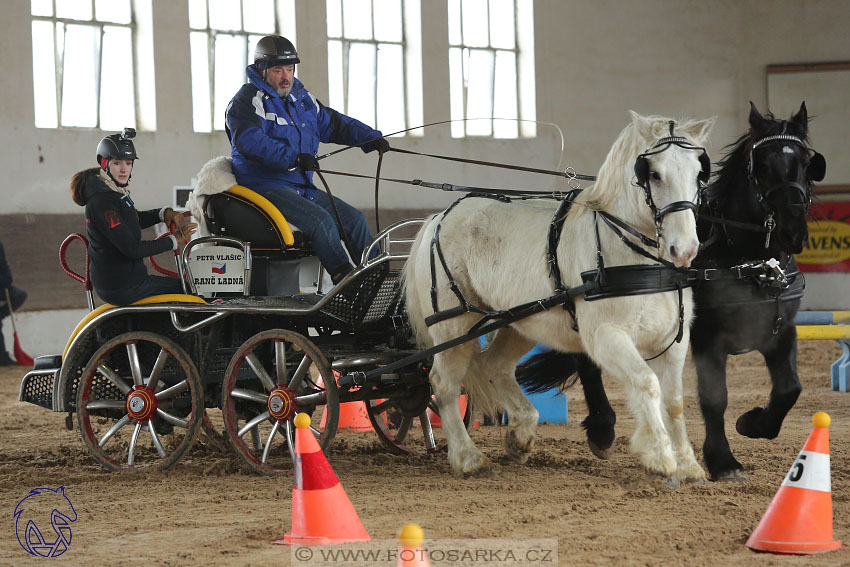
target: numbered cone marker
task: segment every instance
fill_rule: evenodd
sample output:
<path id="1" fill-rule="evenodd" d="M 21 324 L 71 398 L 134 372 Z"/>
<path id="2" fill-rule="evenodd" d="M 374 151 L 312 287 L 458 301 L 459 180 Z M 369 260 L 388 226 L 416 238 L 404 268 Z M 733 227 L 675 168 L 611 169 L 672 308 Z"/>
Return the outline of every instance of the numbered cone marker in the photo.
<path id="1" fill-rule="evenodd" d="M 833 513 L 831 495 L 829 440 L 828 427 L 830 423 L 830 416 L 822 411 L 813 416 L 813 430 L 758 525 L 746 543 L 747 547 L 755 551 L 783 554 L 807 555 L 825 552 L 838 549 L 842 542 L 833 540 Z"/>

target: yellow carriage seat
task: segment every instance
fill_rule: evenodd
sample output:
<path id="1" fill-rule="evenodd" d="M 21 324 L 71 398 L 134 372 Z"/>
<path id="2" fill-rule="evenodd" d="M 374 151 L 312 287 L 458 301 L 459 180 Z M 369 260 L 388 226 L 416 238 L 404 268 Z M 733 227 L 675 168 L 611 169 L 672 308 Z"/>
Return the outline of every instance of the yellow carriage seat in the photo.
<path id="1" fill-rule="evenodd" d="M 301 291 L 300 274 L 301 258 L 315 256 L 305 235 L 287 221 L 283 213 L 265 197 L 246 187 L 236 184 L 225 191 L 205 196 L 203 207 L 203 221 L 211 235 L 232 237 L 251 244 L 252 270 L 250 295 L 277 296 L 297 294 Z"/>
<path id="2" fill-rule="evenodd" d="M 265 197 L 246 187 L 236 184 L 223 192 L 207 196 L 204 206 L 204 221 L 210 233 L 219 236 L 227 236 L 250 242 L 253 252 L 279 252 L 295 257 L 309 253 L 305 236 L 297 228 L 289 224 L 281 211 Z"/>

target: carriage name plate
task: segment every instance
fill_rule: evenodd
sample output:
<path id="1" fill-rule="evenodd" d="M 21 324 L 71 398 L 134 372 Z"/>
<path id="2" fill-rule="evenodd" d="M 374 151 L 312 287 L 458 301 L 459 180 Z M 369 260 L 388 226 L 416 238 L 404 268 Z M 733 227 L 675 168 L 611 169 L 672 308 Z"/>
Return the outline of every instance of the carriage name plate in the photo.
<path id="1" fill-rule="evenodd" d="M 193 249 L 188 259 L 193 281 L 198 294 L 202 296 L 209 296 L 216 293 L 243 293 L 245 286 L 245 257 L 242 250 L 235 248 L 220 246 L 210 246 Z"/>

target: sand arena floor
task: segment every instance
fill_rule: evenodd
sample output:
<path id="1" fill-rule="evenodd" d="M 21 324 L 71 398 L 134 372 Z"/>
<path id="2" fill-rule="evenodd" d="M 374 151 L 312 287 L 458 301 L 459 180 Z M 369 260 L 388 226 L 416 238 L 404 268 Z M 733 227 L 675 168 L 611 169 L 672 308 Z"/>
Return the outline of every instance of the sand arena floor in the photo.
<path id="1" fill-rule="evenodd" d="M 403 523 L 411 521 L 422 525 L 427 538 L 557 539 L 560 565 L 591 565 L 786 566 L 850 564 L 850 546 L 821 556 L 795 557 L 755 554 L 744 546 L 811 431 L 812 413 L 821 410 L 831 413 L 831 467 L 836 539 L 850 540 L 850 395 L 829 389 L 829 365 L 842 351 L 834 341 L 800 342 L 799 370 L 805 388 L 777 440 L 749 440 L 734 432 L 737 415 L 766 401 L 769 380 L 759 354 L 732 357 L 729 369 L 730 397 L 726 423 L 733 450 L 749 475 L 748 482 L 683 485 L 673 492 L 657 487 L 626 449 L 634 426 L 618 386 L 606 377 L 606 385 L 618 415 L 617 436 L 610 461 L 597 460 L 588 449 L 579 423 L 586 413 L 580 389 L 570 390 L 570 426 L 541 425 L 535 451 L 526 466 L 509 463 L 503 457 L 504 427 L 478 427 L 471 436 L 499 466 L 491 478 L 462 479 L 451 474 L 444 454 L 397 457 L 386 452 L 373 433 L 339 434 L 329 452 L 330 462 L 373 539 L 393 539 Z M 201 440 L 170 471 L 139 476 L 104 472 L 85 451 L 78 432 L 64 429 L 64 415 L 16 402 L 22 368 L 0 368 L 0 509 L 8 515 L 0 534 L 0 565 L 45 565 L 48 560 L 27 555 L 17 542 L 12 515 L 16 505 L 32 488 L 64 486 L 78 513 L 70 548 L 55 563 L 64 565 L 227 566 L 291 565 L 290 549 L 268 544 L 291 528 L 291 478 L 266 478 L 251 473 L 235 455 L 214 451 Z M 699 458 L 704 435 L 697 401 L 693 366 L 688 362 L 685 373 L 686 413 L 691 440 Z"/>

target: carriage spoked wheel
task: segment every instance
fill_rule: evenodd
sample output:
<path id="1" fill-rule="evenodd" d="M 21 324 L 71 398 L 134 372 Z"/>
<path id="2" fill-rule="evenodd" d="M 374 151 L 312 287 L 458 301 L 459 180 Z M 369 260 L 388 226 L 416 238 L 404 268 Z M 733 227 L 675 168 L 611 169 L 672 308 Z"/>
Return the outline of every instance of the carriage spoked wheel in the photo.
<path id="1" fill-rule="evenodd" d="M 175 463 L 194 442 L 203 413 L 203 392 L 199 373 L 185 350 L 172 340 L 154 333 L 138 331 L 119 335 L 102 345 L 92 356 L 81 375 L 77 391 L 77 420 L 84 443 L 97 461 L 110 471 L 128 471 L 165 470 Z"/>
<path id="2" fill-rule="evenodd" d="M 406 455 L 419 451 L 435 453 L 445 448 L 444 438 L 439 434 L 439 409 L 428 383 L 410 389 L 405 397 L 380 400 L 366 400 L 366 410 L 373 427 L 384 446 L 393 454 Z M 461 403 L 461 413 L 464 425 L 468 429 L 471 421 L 472 407 L 464 398 Z"/>
<path id="3" fill-rule="evenodd" d="M 226 435 L 234 449 L 254 470 L 267 475 L 291 474 L 294 458 L 294 427 L 292 421 L 298 413 L 307 413 L 311 418 L 310 429 L 323 449 L 329 445 L 336 433 L 339 416 L 339 397 L 335 379 L 327 359 L 313 343 L 301 334 L 281 329 L 273 329 L 258 333 L 244 342 L 235 353 L 227 369 L 222 387 L 222 409 Z"/>

